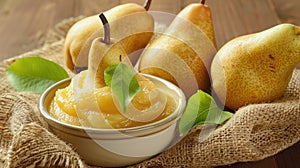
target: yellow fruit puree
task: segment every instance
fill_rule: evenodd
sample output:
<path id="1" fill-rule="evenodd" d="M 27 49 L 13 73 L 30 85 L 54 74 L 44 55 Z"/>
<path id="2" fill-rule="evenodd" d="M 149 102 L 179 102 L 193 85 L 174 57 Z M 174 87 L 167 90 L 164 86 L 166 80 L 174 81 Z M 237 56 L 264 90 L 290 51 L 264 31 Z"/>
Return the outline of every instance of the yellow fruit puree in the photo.
<path id="1" fill-rule="evenodd" d="M 166 96 L 167 100 L 166 104 L 162 113 L 157 116 L 154 120 L 148 121 L 143 122 L 130 119 L 125 116 L 126 112 L 122 114 L 118 109 L 114 102 L 115 102 L 113 96 L 111 88 L 107 86 L 100 88 L 95 88 L 94 91 L 93 96 L 99 109 L 95 112 L 83 112 L 86 117 L 80 118 L 78 114 L 76 107 L 76 103 L 81 102 L 87 106 L 94 100 L 87 99 L 82 98 L 75 101 L 74 94 L 74 87 L 71 81 L 69 86 L 57 90 L 55 96 L 50 105 L 49 109 L 50 115 L 59 120 L 66 123 L 79 126 L 85 126 L 101 128 L 126 128 L 138 126 L 143 125 L 157 121 L 162 119 L 168 116 L 175 110 L 176 106 L 176 100 L 169 94 L 163 91 Z M 156 87 L 153 82 L 147 79 L 143 78 L 144 79 L 138 79 L 140 87 L 140 91 L 136 94 L 131 103 L 137 109 L 142 111 L 150 107 L 151 103 L 149 99 L 149 95 L 152 90 Z M 92 122 L 97 123 L 92 126 L 88 124 L 87 117 L 89 120 L 93 120 L 93 116 L 99 117 Z M 78 85 L 82 85 L 81 81 Z"/>

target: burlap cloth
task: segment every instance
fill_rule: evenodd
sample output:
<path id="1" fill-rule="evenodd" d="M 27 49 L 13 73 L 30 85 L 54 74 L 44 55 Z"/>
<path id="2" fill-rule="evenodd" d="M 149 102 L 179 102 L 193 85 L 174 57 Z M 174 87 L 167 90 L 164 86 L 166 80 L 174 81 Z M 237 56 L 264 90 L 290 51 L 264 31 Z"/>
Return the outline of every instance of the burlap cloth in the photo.
<path id="1" fill-rule="evenodd" d="M 284 96 L 280 99 L 272 103 L 264 104 L 250 105 L 237 111 L 231 119 L 225 124 L 219 127 L 213 133 L 205 142 L 199 142 L 199 133 L 202 127 L 199 127 L 190 132 L 188 136 L 175 146 L 161 154 L 133 167 L 210 167 L 231 164 L 237 162 L 256 161 L 275 154 L 299 141 L 300 137 L 300 70 L 295 70 L 291 81 Z M 32 56 L 34 55 L 43 57 L 63 65 L 63 61 L 62 49 L 65 34 L 69 28 L 78 18 L 71 18 L 61 22 L 52 30 L 47 35 L 45 45 L 41 48 L 1 62 L 0 69 L 0 167 L 88 167 L 80 157 L 73 149 L 71 145 L 64 142 L 48 131 L 46 125 L 40 117 L 37 107 L 39 95 L 31 93 L 17 92 L 8 84 L 5 75 L 5 69 L 15 60 L 21 57 Z"/>

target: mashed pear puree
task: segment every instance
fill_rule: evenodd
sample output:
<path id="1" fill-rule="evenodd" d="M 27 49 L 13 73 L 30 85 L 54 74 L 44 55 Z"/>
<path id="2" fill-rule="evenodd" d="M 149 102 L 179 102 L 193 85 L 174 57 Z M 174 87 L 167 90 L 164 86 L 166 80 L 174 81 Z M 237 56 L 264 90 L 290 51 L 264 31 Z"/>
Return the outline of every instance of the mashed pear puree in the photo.
<path id="1" fill-rule="evenodd" d="M 176 106 L 177 99 L 174 97 L 173 93 L 156 85 L 148 79 L 144 77 L 137 77 L 140 87 L 141 91 L 136 94 L 131 103 L 134 107 L 142 113 L 146 111 L 152 106 L 156 106 L 160 103 L 161 106 L 163 102 L 161 98 L 155 99 L 158 101 L 162 101 L 154 104 L 150 101 L 149 96 L 150 92 L 157 88 L 164 94 L 166 98 L 166 102 L 163 106 L 163 111 L 159 114 L 153 119 L 149 120 L 145 120 L 145 122 L 137 121 L 125 116 L 126 113 L 130 113 L 130 111 L 126 112 L 122 114 L 118 109 L 114 102 L 111 88 L 107 86 L 99 88 L 94 88 L 94 93 L 80 93 L 82 98 L 78 98 L 74 99 L 74 81 L 72 80 L 69 86 L 64 88 L 56 90 L 55 96 L 50 105 L 49 109 L 50 115 L 59 120 L 66 123 L 78 126 L 85 126 L 99 128 L 126 128 L 144 125 L 150 123 L 160 120 L 168 116 L 175 110 Z M 92 96 L 87 94 L 94 94 L 93 97 L 95 98 L 97 106 L 98 111 L 90 111 L 84 112 L 85 117 L 79 117 L 78 112 L 76 109 L 76 104 L 79 103 L 87 107 L 92 103 L 90 99 L 84 97 L 90 97 Z M 82 72 L 80 78 L 81 82 L 77 84 L 83 86 L 83 80 L 87 77 L 86 72 Z M 87 118 L 90 120 L 95 120 L 92 126 L 88 124 Z M 80 116 L 83 114 L 81 112 Z M 147 117 L 147 113 L 145 116 Z"/>

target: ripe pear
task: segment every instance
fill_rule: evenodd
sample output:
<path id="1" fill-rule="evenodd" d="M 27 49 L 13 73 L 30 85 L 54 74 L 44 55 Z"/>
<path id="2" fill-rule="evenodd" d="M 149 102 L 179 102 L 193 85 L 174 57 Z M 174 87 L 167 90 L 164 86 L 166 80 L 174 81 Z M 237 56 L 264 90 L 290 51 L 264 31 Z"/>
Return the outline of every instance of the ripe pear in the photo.
<path id="1" fill-rule="evenodd" d="M 106 84 L 104 78 L 104 71 L 108 66 L 116 64 L 120 62 L 120 60 L 124 60 L 125 56 L 127 56 L 127 55 L 124 49 L 125 49 L 120 41 L 117 41 L 113 38 L 111 38 L 110 30 L 110 26 L 108 21 L 104 14 L 105 13 L 103 13 L 99 15 L 99 16 L 103 24 L 104 30 L 104 37 L 99 37 L 93 40 L 89 54 L 88 67 L 88 78 L 93 79 L 94 79 L 95 85 L 96 88 L 100 88 L 106 86 Z M 117 20 L 120 22 L 123 20 Z"/>
<path id="2" fill-rule="evenodd" d="M 138 50 L 143 48 L 147 45 L 153 34 L 154 28 L 154 19 L 147 11 L 149 8 L 151 0 L 147 0 L 144 7 L 134 3 L 129 3 L 117 6 L 108 10 L 104 12 L 109 22 L 112 23 L 117 20 L 129 15 L 137 15 L 139 16 L 133 16 L 134 23 L 132 21 L 120 27 L 111 26 L 111 31 L 112 37 L 116 38 L 116 40 L 122 39 L 131 36 L 128 39 L 123 41 L 124 44 L 131 45 L 128 49 L 132 49 L 126 51 L 128 55 Z M 94 15 L 85 18 L 77 22 L 71 27 L 66 36 L 64 47 L 64 55 L 65 63 L 68 68 L 73 71 L 76 64 L 79 67 L 87 67 L 88 61 L 88 53 L 91 46 L 92 42 L 95 38 L 103 36 L 103 27 L 99 20 L 98 15 Z M 134 20 L 138 17 L 138 23 Z M 135 43 L 131 42 L 135 40 Z"/>
<path id="3" fill-rule="evenodd" d="M 259 103 L 270 102 L 282 96 L 290 80 L 294 69 L 300 60 L 300 27 L 290 24 L 280 24 L 264 31 L 239 37 L 232 40 L 225 44 L 217 53 L 212 63 L 211 69 L 212 85 L 213 89 L 221 101 L 230 109 L 235 110 L 245 105 Z"/>
<path id="4" fill-rule="evenodd" d="M 216 52 L 216 45 L 211 11 L 209 7 L 203 3 L 194 3 L 189 5 L 182 10 L 178 14 L 164 33 L 150 43 L 145 49 L 140 59 L 139 70 L 144 73 L 154 75 L 167 80 L 179 86 L 188 98 L 199 89 L 205 90 L 209 90 L 210 86 L 210 79 L 208 73 L 212 59 Z"/>
<path id="5" fill-rule="evenodd" d="M 109 111 L 112 107 L 111 105 L 113 104 L 115 110 L 118 109 L 123 115 L 132 120 L 142 122 L 150 121 L 154 119 L 160 115 L 163 111 L 165 109 L 167 98 L 155 85 L 153 82 L 138 73 L 134 74 L 141 88 L 137 95 L 133 98 L 132 102 L 128 107 L 126 113 L 121 110 L 120 107 L 115 105 L 113 101 L 113 97 L 111 89 L 107 87 L 104 78 L 104 70 L 109 66 L 120 63 L 122 61 L 127 59 L 127 64 L 133 69 L 131 64 L 126 53 L 126 47 L 129 46 L 123 45 L 122 41 L 116 41 L 110 37 L 110 26 L 104 14 L 100 14 L 100 18 L 104 26 L 104 38 L 101 37 L 94 40 L 91 47 L 91 51 L 89 55 L 89 66 L 87 72 L 87 78 L 92 79 L 91 82 L 94 82 L 94 86 L 96 90 L 98 89 L 107 88 L 103 90 L 110 90 L 103 94 L 97 94 L 103 96 L 100 96 L 100 102 L 103 101 L 103 103 L 100 103 L 99 108 L 105 111 Z M 123 20 L 119 20 L 120 23 L 124 23 Z"/>
<path id="6" fill-rule="evenodd" d="M 93 42 L 91 48 L 90 55 L 89 53 L 88 77 L 92 79 L 94 79 L 95 85 L 96 88 L 100 88 L 106 86 L 106 84 L 104 78 L 104 70 L 111 65 L 115 64 L 120 63 L 120 60 L 124 60 L 127 55 L 122 44 L 113 39 L 110 40 L 112 41 L 108 44 L 102 42 L 103 38 L 96 38 Z"/>
<path id="7" fill-rule="evenodd" d="M 102 22 L 104 28 L 103 31 L 104 36 L 103 37 L 99 37 L 93 40 L 89 54 L 88 65 L 88 73 L 87 77 L 90 78 L 95 78 L 94 82 L 96 83 L 95 86 L 97 88 L 105 87 L 106 85 L 104 78 L 104 70 L 108 67 L 112 65 L 120 63 L 122 60 L 127 63 L 133 68 L 128 59 L 128 56 L 126 51 L 131 49 L 127 48 L 133 46 L 124 44 L 124 41 L 128 40 L 129 37 L 125 38 L 120 41 L 118 41 L 115 39 L 111 37 L 110 30 L 111 24 L 110 26 L 109 22 L 104 13 L 101 13 L 99 16 Z M 127 23 L 126 18 L 124 19 L 118 20 L 112 23 L 114 24 L 118 24 L 119 26 L 122 24 Z M 138 74 L 136 75 L 138 79 L 142 80 L 145 78 L 144 77 Z M 132 17 L 128 17 L 129 20 Z"/>

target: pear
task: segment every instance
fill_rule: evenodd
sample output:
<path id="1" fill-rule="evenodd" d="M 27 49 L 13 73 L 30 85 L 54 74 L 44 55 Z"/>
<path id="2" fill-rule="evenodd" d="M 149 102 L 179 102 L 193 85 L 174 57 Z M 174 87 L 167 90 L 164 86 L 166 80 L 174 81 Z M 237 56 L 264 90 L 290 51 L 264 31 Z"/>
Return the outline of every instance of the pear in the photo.
<path id="1" fill-rule="evenodd" d="M 116 40 L 113 38 L 111 38 L 110 29 L 110 25 L 107 19 L 104 14 L 103 12 L 102 14 L 98 15 L 102 22 L 104 29 L 104 37 L 99 37 L 93 40 L 90 50 L 89 54 L 88 65 L 88 78 L 95 80 L 95 87 L 100 88 L 106 86 L 106 84 L 104 80 L 104 71 L 108 66 L 116 64 L 120 62 L 120 60 L 124 60 L 127 55 L 121 42 Z M 124 20 L 119 20 L 117 21 L 121 22 Z M 117 23 L 116 21 L 113 23 Z"/>
<path id="2" fill-rule="evenodd" d="M 152 0 L 147 0 L 144 7 L 134 3 L 129 3 L 117 6 L 108 10 L 104 12 L 109 22 L 112 23 L 117 20 L 121 19 L 125 16 L 133 15 L 132 20 L 122 26 L 118 27 L 112 26 L 111 31 L 112 36 L 116 38 L 116 40 L 122 39 L 125 37 L 131 36 L 122 42 L 125 44 L 130 45 L 126 51 L 128 55 L 138 50 L 143 49 L 147 45 L 153 34 L 154 26 L 154 21 L 152 16 L 147 13 L 147 9 L 148 10 Z M 103 36 L 103 25 L 99 22 L 98 15 L 94 15 L 85 18 L 77 22 L 71 27 L 66 36 L 64 47 L 64 55 L 65 63 L 68 68 L 73 71 L 75 64 L 81 70 L 87 67 L 88 61 L 88 55 L 92 42 L 95 38 Z M 138 18 L 139 22 L 136 22 L 135 18 Z M 136 43 L 131 42 L 135 41 Z"/>
<path id="3" fill-rule="evenodd" d="M 212 63 L 211 69 L 212 85 L 214 91 L 222 102 L 229 108 L 233 110 L 236 110 L 241 107 L 249 104 L 270 102 L 282 96 L 290 80 L 294 69 L 300 60 L 300 28 L 291 24 L 280 24 L 264 31 L 239 37 L 232 40 L 225 44 L 217 53 Z"/>
<path id="4" fill-rule="evenodd" d="M 104 26 L 104 37 L 98 38 L 94 40 L 91 46 L 91 51 L 89 55 L 89 61 L 87 73 L 88 73 L 87 78 L 92 82 L 94 82 L 95 92 L 99 97 L 100 100 L 99 107 L 103 111 L 110 111 L 104 109 L 118 109 L 123 115 L 130 119 L 135 121 L 144 122 L 153 120 L 159 116 L 163 111 L 165 109 L 167 98 L 154 84 L 153 82 L 137 73 L 135 75 L 138 81 L 141 88 L 139 93 L 134 97 L 132 102 L 127 109 L 128 110 L 126 113 L 121 110 L 120 107 L 114 105 L 113 107 L 110 105 L 114 104 L 111 90 L 107 88 L 104 78 L 104 70 L 109 66 L 120 63 L 122 61 L 131 67 L 134 72 L 133 67 L 130 62 L 126 53 L 126 49 L 129 45 L 124 45 L 123 40 L 117 41 L 110 37 L 110 25 L 107 20 L 103 13 L 99 15 L 102 22 Z M 123 18 L 122 20 L 118 20 L 119 24 L 126 23 Z M 101 101 L 106 102 L 105 104 L 101 103 Z M 100 93 L 96 91 L 100 89 Z M 117 24 L 117 21 L 113 22 Z M 104 95 L 102 91 L 105 91 Z M 106 104 L 108 101 L 108 105 Z"/>
<path id="5" fill-rule="evenodd" d="M 211 11 L 209 7 L 203 3 L 194 3 L 189 5 L 182 10 L 178 14 L 164 33 L 150 43 L 145 49 L 140 59 L 139 70 L 144 73 L 154 75 L 167 80 L 179 86 L 188 98 L 199 89 L 208 91 L 210 87 L 210 79 L 208 73 L 212 59 L 216 52 L 216 45 Z"/>

